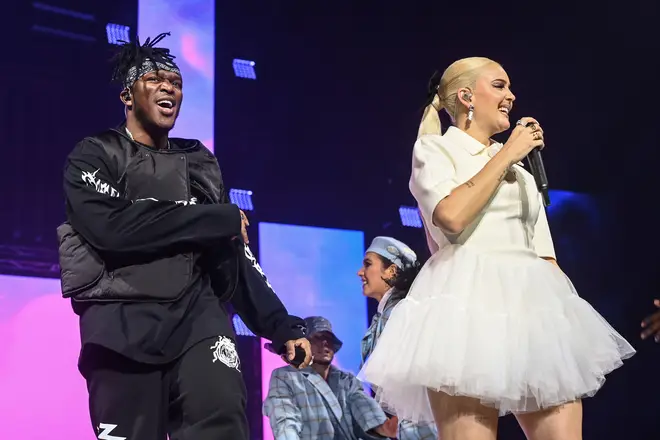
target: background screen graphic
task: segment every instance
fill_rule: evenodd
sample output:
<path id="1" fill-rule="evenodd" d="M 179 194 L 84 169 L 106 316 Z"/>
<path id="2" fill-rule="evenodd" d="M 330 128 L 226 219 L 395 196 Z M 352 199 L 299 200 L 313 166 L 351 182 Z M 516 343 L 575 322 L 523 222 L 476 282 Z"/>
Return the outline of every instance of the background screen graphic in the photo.
<path id="1" fill-rule="evenodd" d="M 55 440 L 73 439 L 82 440 L 96 439 L 90 425 L 85 381 L 77 370 L 77 362 L 80 346 L 78 319 L 71 309 L 69 301 L 61 299 L 60 280 L 0 275 L 0 391 L 0 425 L 2 429 L 1 439 L 39 440 L 47 438 Z"/>
<path id="2" fill-rule="evenodd" d="M 215 2 L 211 0 L 139 0 L 138 29 L 141 43 L 148 37 L 153 38 L 163 32 L 171 32 L 171 36 L 164 39 L 159 45 L 170 49 L 182 73 L 184 88 L 184 100 L 172 136 L 197 139 L 201 141 L 213 152 L 214 123 L 215 27 Z"/>

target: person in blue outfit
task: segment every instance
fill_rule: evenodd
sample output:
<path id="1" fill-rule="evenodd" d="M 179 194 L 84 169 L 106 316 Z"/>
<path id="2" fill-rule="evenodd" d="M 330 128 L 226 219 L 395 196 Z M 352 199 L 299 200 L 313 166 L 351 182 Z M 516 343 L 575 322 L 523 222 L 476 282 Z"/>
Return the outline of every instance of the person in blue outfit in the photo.
<path id="1" fill-rule="evenodd" d="M 374 239 L 365 254 L 363 265 L 357 273 L 362 281 L 363 294 L 369 298 L 375 299 L 378 303 L 377 311 L 373 317 L 370 326 L 362 340 L 361 348 L 363 364 L 369 356 L 373 350 L 395 306 L 405 297 L 421 266 L 414 251 L 408 246 L 402 242 L 393 238 L 380 236 Z M 437 430 L 434 423 L 430 422 L 416 424 L 408 420 L 400 420 L 398 430 L 398 440 L 438 439 Z"/>
<path id="2" fill-rule="evenodd" d="M 270 380 L 269 390 L 263 406 L 263 414 L 269 418 L 275 440 L 373 440 L 387 438 L 395 438 L 398 419 L 394 417 L 389 419 L 375 400 L 364 392 L 363 385 L 355 376 L 332 365 L 335 354 L 341 349 L 342 343 L 333 332 L 329 320 L 319 316 L 305 318 L 307 336 L 312 348 L 313 360 L 311 366 L 302 369 L 286 366 L 274 370 Z"/>

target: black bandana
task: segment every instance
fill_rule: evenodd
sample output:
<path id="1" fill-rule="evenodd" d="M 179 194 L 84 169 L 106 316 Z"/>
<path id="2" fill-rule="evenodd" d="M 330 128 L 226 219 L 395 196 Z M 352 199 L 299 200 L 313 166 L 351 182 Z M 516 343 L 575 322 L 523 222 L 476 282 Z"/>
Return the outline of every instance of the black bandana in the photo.
<path id="1" fill-rule="evenodd" d="M 124 41 L 120 41 L 122 45 L 119 51 L 112 60 L 116 62 L 115 69 L 113 75 L 113 80 L 121 82 L 124 88 L 129 88 L 140 78 L 146 74 L 154 71 L 163 70 L 175 73 L 181 75 L 180 70 L 174 61 L 174 56 L 170 54 L 169 49 L 153 47 L 164 38 L 171 33 L 162 33 L 152 40 L 148 37 L 143 45 L 140 45 L 139 38 L 136 38 L 134 43 Z"/>

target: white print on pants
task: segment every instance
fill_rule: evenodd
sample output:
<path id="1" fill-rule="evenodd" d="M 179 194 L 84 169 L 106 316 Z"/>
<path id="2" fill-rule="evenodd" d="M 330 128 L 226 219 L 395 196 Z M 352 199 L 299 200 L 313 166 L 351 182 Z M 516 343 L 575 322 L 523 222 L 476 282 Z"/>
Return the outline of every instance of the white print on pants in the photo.
<path id="1" fill-rule="evenodd" d="M 98 427 L 99 434 L 97 438 L 100 440 L 126 440 L 126 437 L 123 437 L 111 435 L 111 432 L 118 426 L 115 424 L 110 424 L 100 423 Z"/>
<path id="2" fill-rule="evenodd" d="M 219 336 L 218 339 L 214 345 L 210 347 L 213 353 L 213 362 L 219 361 L 226 365 L 227 367 L 235 369 L 240 373 L 240 360 L 233 341 L 229 338 L 224 336 Z"/>

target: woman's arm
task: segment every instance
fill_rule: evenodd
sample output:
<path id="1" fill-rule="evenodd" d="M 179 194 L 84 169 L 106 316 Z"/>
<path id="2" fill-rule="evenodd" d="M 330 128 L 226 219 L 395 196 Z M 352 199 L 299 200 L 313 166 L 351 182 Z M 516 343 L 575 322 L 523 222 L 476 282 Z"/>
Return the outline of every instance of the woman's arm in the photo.
<path id="1" fill-rule="evenodd" d="M 433 223 L 447 232 L 457 234 L 461 232 L 479 215 L 501 183 L 513 163 L 504 155 L 496 155 L 473 177 L 457 187 L 445 198 L 438 203 L 433 212 Z"/>
<path id="2" fill-rule="evenodd" d="M 410 184 L 410 190 L 418 202 L 423 214 L 444 231 L 453 234 L 459 233 L 476 218 L 487 203 L 514 162 L 504 150 L 495 155 L 477 174 L 465 182 L 457 181 L 454 160 L 442 145 L 440 136 L 431 135 L 422 137 L 416 142 L 413 152 L 413 166 Z"/>

